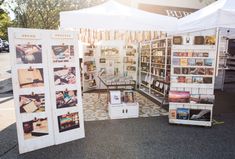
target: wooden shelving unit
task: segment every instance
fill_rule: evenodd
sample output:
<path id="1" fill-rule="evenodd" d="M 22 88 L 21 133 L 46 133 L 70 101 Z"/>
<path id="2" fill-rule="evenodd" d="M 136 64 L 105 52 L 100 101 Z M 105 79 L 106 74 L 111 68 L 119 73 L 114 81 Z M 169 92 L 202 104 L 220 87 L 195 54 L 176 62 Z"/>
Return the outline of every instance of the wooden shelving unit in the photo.
<path id="1" fill-rule="evenodd" d="M 140 49 L 140 61 L 139 76 L 140 90 L 151 97 L 162 103 L 163 100 L 165 96 L 168 92 L 169 86 L 170 73 L 171 55 L 171 39 L 169 38 L 161 38 L 163 39 L 158 39 L 150 41 L 144 42 L 141 44 Z"/>

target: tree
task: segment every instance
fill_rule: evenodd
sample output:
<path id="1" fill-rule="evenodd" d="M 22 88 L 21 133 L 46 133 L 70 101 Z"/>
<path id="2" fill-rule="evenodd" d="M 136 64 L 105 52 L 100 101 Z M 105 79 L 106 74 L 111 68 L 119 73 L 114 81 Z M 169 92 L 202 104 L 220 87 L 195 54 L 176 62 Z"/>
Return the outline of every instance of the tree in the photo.
<path id="1" fill-rule="evenodd" d="M 0 38 L 3 39 L 8 39 L 7 28 L 11 25 L 11 21 L 10 17 L 9 17 L 7 12 L 2 9 L 2 5 L 4 1 L 5 0 L 0 0 Z"/>
<path id="2" fill-rule="evenodd" d="M 103 2 L 105 0 L 29 0 L 10 0 L 12 1 L 8 2 L 11 9 L 15 14 L 14 26 L 18 27 L 29 28 L 53 29 L 57 29 L 59 25 L 59 13 L 62 11 L 72 10 L 84 8 L 99 4 Z M 11 7 L 11 3 L 15 3 L 14 7 Z"/>

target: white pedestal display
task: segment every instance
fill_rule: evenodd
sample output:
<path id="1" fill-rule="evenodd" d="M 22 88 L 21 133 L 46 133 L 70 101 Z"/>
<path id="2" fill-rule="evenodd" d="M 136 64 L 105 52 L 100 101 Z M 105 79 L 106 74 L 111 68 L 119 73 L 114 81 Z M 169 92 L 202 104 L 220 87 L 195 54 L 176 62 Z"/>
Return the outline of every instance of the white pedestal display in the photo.
<path id="1" fill-rule="evenodd" d="M 114 104 L 110 104 L 110 102 L 108 107 L 109 113 L 109 115 L 111 119 L 115 119 L 130 118 L 138 118 L 139 116 L 139 104 L 137 103 L 128 103 Z"/>

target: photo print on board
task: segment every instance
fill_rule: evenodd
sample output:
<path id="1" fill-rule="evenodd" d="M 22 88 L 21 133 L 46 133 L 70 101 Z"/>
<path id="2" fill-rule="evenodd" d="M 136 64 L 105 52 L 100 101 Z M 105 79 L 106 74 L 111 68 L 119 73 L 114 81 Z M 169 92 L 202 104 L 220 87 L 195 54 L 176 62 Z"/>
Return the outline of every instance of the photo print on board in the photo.
<path id="1" fill-rule="evenodd" d="M 19 44 L 17 45 L 16 46 L 16 63 L 19 64 L 35 64 L 42 63 L 42 46 L 40 45 L 24 44 Z"/>
<path id="2" fill-rule="evenodd" d="M 76 113 L 71 113 L 70 115 L 70 113 L 59 116 L 58 115 L 58 120 L 59 132 L 62 132 L 78 128 L 80 127 L 79 120 L 79 116 L 78 112 L 74 112 Z"/>
<path id="3" fill-rule="evenodd" d="M 33 94 L 33 93 L 30 95 L 20 95 L 19 98 L 20 109 L 20 113 L 28 113 L 41 112 L 45 112 L 45 95 L 43 94 Z"/>
<path id="4" fill-rule="evenodd" d="M 25 88 L 40 87 L 44 86 L 44 85 L 43 69 L 42 68 L 38 68 L 32 69 L 34 68 L 31 68 L 27 69 L 19 69 L 18 72 L 18 77 L 20 88 Z"/>
<path id="5" fill-rule="evenodd" d="M 76 71 L 75 67 L 62 67 L 58 68 L 54 68 L 54 79 L 55 85 L 60 85 L 71 84 L 75 84 L 76 82 Z"/>
<path id="6" fill-rule="evenodd" d="M 72 107 L 77 105 L 77 91 L 75 90 L 68 90 L 64 91 L 57 91 L 56 94 L 56 105 L 58 109 L 61 108 Z"/>
<path id="7" fill-rule="evenodd" d="M 59 62 L 75 62 L 74 50 L 74 46 L 72 45 L 53 45 L 52 48 L 52 55 L 53 61 L 54 63 Z"/>
<path id="8" fill-rule="evenodd" d="M 26 140 L 46 135 L 50 134 L 48 132 L 48 122 L 47 118 L 38 118 L 40 119 L 35 118 L 34 120 L 26 121 L 28 122 L 23 122 L 24 139 Z"/>

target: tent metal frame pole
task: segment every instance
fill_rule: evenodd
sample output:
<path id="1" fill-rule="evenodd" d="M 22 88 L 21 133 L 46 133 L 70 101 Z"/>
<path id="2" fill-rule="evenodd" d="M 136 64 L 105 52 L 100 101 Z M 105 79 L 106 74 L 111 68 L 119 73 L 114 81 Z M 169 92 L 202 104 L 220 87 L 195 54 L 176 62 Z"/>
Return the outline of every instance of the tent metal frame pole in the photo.
<path id="1" fill-rule="evenodd" d="M 219 50 L 220 36 L 220 29 L 218 26 L 216 29 L 216 61 L 215 65 L 216 71 L 215 69 L 216 72 L 214 76 L 214 81 L 217 75 L 218 77 L 218 70 L 219 66 L 218 68 L 219 61 L 218 57 L 219 59 Z"/>

